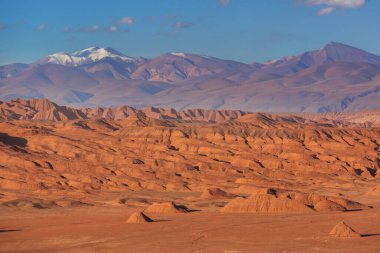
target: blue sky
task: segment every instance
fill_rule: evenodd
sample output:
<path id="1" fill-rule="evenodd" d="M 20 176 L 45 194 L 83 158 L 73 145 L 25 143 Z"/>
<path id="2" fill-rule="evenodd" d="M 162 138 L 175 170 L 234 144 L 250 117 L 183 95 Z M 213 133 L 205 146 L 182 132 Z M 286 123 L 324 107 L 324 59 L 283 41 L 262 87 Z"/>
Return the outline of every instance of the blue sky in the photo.
<path id="1" fill-rule="evenodd" d="M 0 0 L 0 64 L 19 62 L 31 62 L 45 55 L 60 51 L 70 52 L 93 46 L 112 47 L 130 56 L 154 57 L 166 52 L 190 52 L 247 62 L 260 62 L 319 48 L 331 41 L 343 42 L 380 55 L 380 1 L 371 0 L 61 0 Z"/>

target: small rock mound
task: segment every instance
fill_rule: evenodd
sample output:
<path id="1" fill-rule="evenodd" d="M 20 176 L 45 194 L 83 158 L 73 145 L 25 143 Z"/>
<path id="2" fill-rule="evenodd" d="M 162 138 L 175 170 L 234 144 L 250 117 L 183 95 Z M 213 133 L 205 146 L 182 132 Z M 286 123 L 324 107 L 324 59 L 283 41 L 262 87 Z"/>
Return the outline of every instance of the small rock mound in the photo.
<path id="1" fill-rule="evenodd" d="M 134 214 L 133 212 L 127 220 L 126 223 L 142 223 L 153 222 L 154 220 L 145 215 L 143 212 L 135 212 Z"/>
<path id="2" fill-rule="evenodd" d="M 353 237 L 361 237 L 361 235 L 357 232 L 354 230 L 344 222 L 342 222 L 344 221 L 340 222 L 330 231 L 330 235 L 334 237 L 344 237 L 348 238 Z"/>
<path id="3" fill-rule="evenodd" d="M 219 188 L 208 188 L 202 193 L 201 198 L 206 199 L 226 199 L 235 198 L 236 196 L 235 194 L 231 194 L 224 191 Z"/>
<path id="4" fill-rule="evenodd" d="M 146 213 L 184 213 L 189 212 L 189 209 L 186 207 L 182 205 L 178 205 L 173 202 L 166 202 L 164 203 L 154 203 L 152 204 L 148 207 L 145 210 Z"/>

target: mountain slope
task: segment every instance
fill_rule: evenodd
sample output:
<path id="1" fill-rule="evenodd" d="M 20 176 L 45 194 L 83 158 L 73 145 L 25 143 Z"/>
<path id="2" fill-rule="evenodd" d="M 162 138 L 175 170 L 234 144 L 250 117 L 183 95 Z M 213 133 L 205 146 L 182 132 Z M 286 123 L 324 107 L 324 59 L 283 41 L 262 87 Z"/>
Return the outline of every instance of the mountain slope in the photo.
<path id="1" fill-rule="evenodd" d="M 173 82 L 187 79 L 215 75 L 222 76 L 226 76 L 245 70 L 252 68 L 249 65 L 233 61 L 223 60 L 217 58 L 192 54 L 182 53 L 167 53 L 152 59 L 140 66 L 132 75 L 133 78 L 147 80 Z"/>
<path id="2" fill-rule="evenodd" d="M 10 64 L 2 66 L 0 66 L 0 80 L 3 79 L 11 77 L 17 75 L 27 68 L 29 64 L 15 63 L 14 64 Z"/>
<path id="3" fill-rule="evenodd" d="M 266 69 L 270 69 L 270 71 L 274 71 L 278 73 L 293 73 L 311 67 L 336 62 L 364 63 L 368 63 L 378 65 L 380 65 L 380 56 L 374 55 L 367 52 L 363 50 L 356 48 L 343 44 L 335 42 L 331 42 L 319 50 L 315 50 L 308 52 L 295 56 L 285 57 L 281 59 L 272 61 L 265 63 Z"/>

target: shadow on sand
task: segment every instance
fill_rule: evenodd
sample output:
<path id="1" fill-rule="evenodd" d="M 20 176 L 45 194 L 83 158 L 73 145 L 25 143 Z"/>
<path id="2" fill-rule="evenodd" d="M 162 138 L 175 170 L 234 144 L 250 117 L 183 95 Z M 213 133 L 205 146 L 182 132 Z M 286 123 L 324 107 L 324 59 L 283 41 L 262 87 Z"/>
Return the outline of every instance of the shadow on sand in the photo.
<path id="1" fill-rule="evenodd" d="M 376 236 L 380 236 L 380 234 L 361 234 L 361 237 L 369 237 Z"/>
<path id="2" fill-rule="evenodd" d="M 5 133 L 0 133 L 0 142 L 1 142 L 7 145 L 14 146 L 22 147 L 26 147 L 27 141 L 26 139 L 19 137 L 17 137 L 11 136 Z"/>
<path id="3" fill-rule="evenodd" d="M 14 232 L 21 231 L 23 230 L 15 229 L 0 229 L 0 233 Z"/>

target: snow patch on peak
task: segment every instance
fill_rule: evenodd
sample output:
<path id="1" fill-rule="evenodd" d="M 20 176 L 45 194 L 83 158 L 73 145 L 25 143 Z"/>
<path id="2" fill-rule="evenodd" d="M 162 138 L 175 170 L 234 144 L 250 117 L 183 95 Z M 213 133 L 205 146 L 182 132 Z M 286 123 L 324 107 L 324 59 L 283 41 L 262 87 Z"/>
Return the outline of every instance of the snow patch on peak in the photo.
<path id="1" fill-rule="evenodd" d="M 273 65 L 284 62 L 292 60 L 292 59 L 296 57 L 294 56 L 287 56 L 289 57 L 285 57 L 278 59 L 270 60 L 263 63 L 265 65 Z"/>
<path id="2" fill-rule="evenodd" d="M 97 61 L 107 57 L 112 58 L 116 58 L 120 59 L 124 61 L 133 61 L 133 58 L 127 56 L 111 48 L 110 48 L 91 47 L 86 49 L 76 52 L 73 53 L 74 56 L 85 57 L 86 57 L 93 61 Z"/>
<path id="3" fill-rule="evenodd" d="M 84 62 L 86 58 L 82 57 L 76 57 L 64 52 L 61 53 L 57 53 L 47 56 L 47 62 L 61 65 L 72 65 L 76 66 Z"/>
<path id="4" fill-rule="evenodd" d="M 69 54 L 71 53 L 62 52 L 53 54 L 46 57 L 48 63 L 63 65 L 76 66 L 89 63 L 95 62 L 101 60 L 105 58 L 111 58 L 116 59 L 127 62 L 134 62 L 135 59 L 127 56 L 111 48 L 91 47 Z M 140 60 L 135 60 L 138 61 Z"/>
<path id="5" fill-rule="evenodd" d="M 186 54 L 185 53 L 177 52 L 171 52 L 170 54 L 175 56 L 182 57 L 186 57 Z"/>
<path id="6" fill-rule="evenodd" d="M 77 56 L 87 56 L 93 53 L 94 52 L 98 51 L 101 48 L 97 47 L 90 47 L 79 51 L 77 51 L 73 53 L 72 54 L 72 55 Z"/>
<path id="7" fill-rule="evenodd" d="M 207 59 L 212 59 L 215 58 L 207 55 L 206 55 L 200 55 L 200 57 Z"/>

